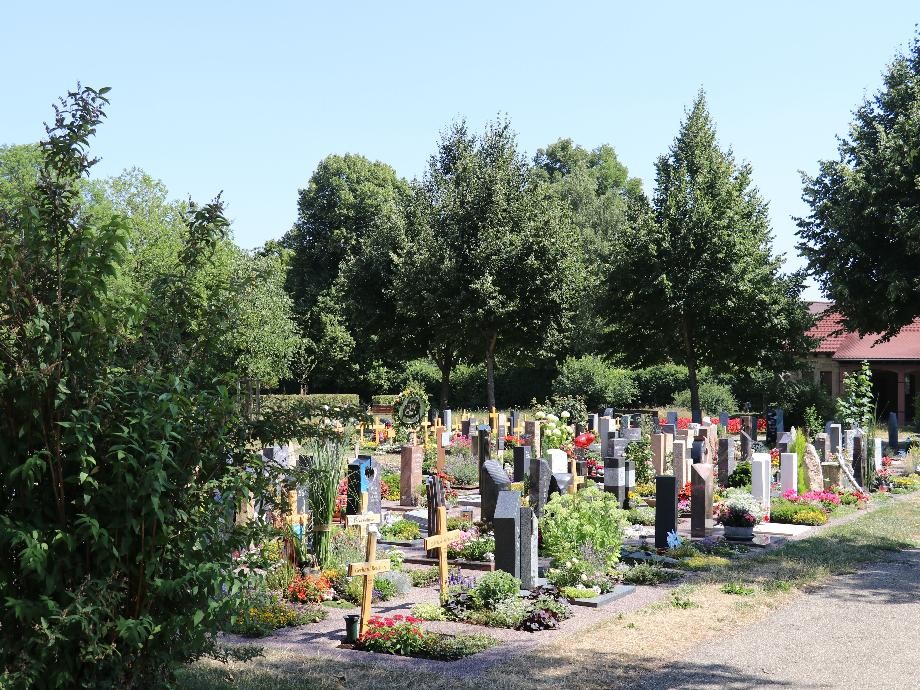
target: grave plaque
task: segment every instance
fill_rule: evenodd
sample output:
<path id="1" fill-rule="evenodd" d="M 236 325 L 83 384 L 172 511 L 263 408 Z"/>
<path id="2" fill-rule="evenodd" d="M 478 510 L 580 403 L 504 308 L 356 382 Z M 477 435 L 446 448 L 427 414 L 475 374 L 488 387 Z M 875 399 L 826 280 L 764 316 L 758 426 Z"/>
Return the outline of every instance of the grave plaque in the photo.
<path id="1" fill-rule="evenodd" d="M 733 439 L 719 439 L 718 460 L 718 475 L 719 485 L 726 488 L 728 483 L 728 478 L 735 469 L 735 445 Z"/>
<path id="2" fill-rule="evenodd" d="M 694 410 L 692 410 L 691 417 L 691 421 L 696 424 L 702 424 L 702 412 L 699 408 Z"/>
<path id="3" fill-rule="evenodd" d="M 417 445 L 403 445 L 401 453 L 400 489 L 400 506 L 415 506 L 418 488 L 422 481 L 422 466 L 424 453 L 422 447 Z"/>
<path id="4" fill-rule="evenodd" d="M 469 419 L 461 421 L 461 434 L 466 437 L 471 437 L 471 430 L 472 420 Z"/>
<path id="5" fill-rule="evenodd" d="M 665 474 L 666 466 L 666 438 L 664 434 L 652 434 L 651 439 L 651 445 L 653 457 L 653 465 L 656 474 Z"/>
<path id="6" fill-rule="evenodd" d="M 609 457 L 604 459 L 604 490 L 615 495 L 622 508 L 628 508 L 628 494 L 635 486 L 635 470 L 633 461 Z"/>
<path id="7" fill-rule="evenodd" d="M 488 521 L 493 520 L 500 491 L 507 491 L 511 483 L 501 465 L 492 460 L 487 460 L 480 469 L 481 519 Z"/>
<path id="8" fill-rule="evenodd" d="M 520 491 L 501 490 L 498 496 L 493 523 L 495 542 L 495 569 L 506 572 L 517 578 L 520 578 Z"/>
<path id="9" fill-rule="evenodd" d="M 541 453 L 541 433 L 540 422 L 537 420 L 527 420 L 524 424 L 525 429 L 524 431 L 525 435 L 529 441 L 532 451 L 534 457 L 540 457 Z"/>
<path id="10" fill-rule="evenodd" d="M 601 445 L 601 456 L 606 457 L 609 453 L 609 441 L 611 433 L 615 433 L 614 420 L 610 416 L 605 416 L 598 419 L 599 428 L 598 426 L 599 432 L 598 434 Z"/>
<path id="11" fill-rule="evenodd" d="M 707 531 L 712 529 L 713 525 L 712 508 L 713 508 L 712 465 L 708 463 L 697 463 L 692 466 L 691 471 L 691 537 L 707 537 Z"/>
<path id="12" fill-rule="evenodd" d="M 532 454 L 530 446 L 516 446 L 513 450 L 513 478 L 514 482 L 518 482 L 523 481 L 524 477 L 528 470 Z"/>
<path id="13" fill-rule="evenodd" d="M 830 422 L 828 422 L 825 428 L 829 441 L 828 451 L 832 454 L 840 453 L 842 429 L 841 425 Z"/>
<path id="14" fill-rule="evenodd" d="M 677 484 L 674 476 L 666 475 L 658 475 L 656 479 L 655 532 L 655 547 L 661 549 L 668 549 L 668 533 L 672 531 L 677 532 L 678 511 L 677 506 Z"/>
<path id="15" fill-rule="evenodd" d="M 775 410 L 771 408 L 765 412 L 766 426 L 766 434 L 765 441 L 768 447 L 772 447 L 776 445 L 778 437 Z"/>
<path id="16" fill-rule="evenodd" d="M 448 409 L 442 410 L 442 420 L 443 424 L 447 431 L 452 434 L 453 430 L 452 421 L 452 410 Z"/>
<path id="17" fill-rule="evenodd" d="M 694 464 L 706 462 L 707 458 L 706 457 L 707 452 L 706 443 L 700 440 L 696 440 L 692 442 L 691 451 L 691 459 Z"/>
<path id="18" fill-rule="evenodd" d="M 626 439 L 616 438 L 608 445 L 608 453 L 613 457 L 620 459 L 625 457 L 626 448 L 630 442 Z"/>
<path id="19" fill-rule="evenodd" d="M 890 412 L 888 419 L 888 442 L 889 446 L 892 450 L 892 452 L 897 453 L 899 449 L 899 441 L 898 436 L 899 432 L 898 423 L 898 416 L 896 412 Z"/>
<path id="20" fill-rule="evenodd" d="M 637 427 L 630 427 L 625 430 L 622 434 L 623 438 L 629 441 L 638 441 L 642 439 L 642 429 Z"/>
<path id="21" fill-rule="evenodd" d="M 673 445 L 672 458 L 674 474 L 679 487 L 683 487 L 690 481 L 689 466 L 685 442 L 681 440 L 676 440 Z"/>
<path id="22" fill-rule="evenodd" d="M 771 476 L 771 457 L 769 453 L 753 453 L 751 464 L 752 466 L 752 495 L 758 500 L 765 511 L 769 512 L 770 506 Z"/>

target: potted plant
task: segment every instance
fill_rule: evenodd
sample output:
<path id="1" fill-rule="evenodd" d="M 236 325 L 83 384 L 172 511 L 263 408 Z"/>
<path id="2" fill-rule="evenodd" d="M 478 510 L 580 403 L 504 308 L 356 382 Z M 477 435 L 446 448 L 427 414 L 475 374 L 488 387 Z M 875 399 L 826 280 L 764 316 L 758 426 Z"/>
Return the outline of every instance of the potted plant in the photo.
<path id="1" fill-rule="evenodd" d="M 762 519 L 762 509 L 759 503 L 752 495 L 742 491 L 735 491 L 731 491 L 719 505 L 717 511 L 717 522 L 723 526 L 725 539 L 740 541 L 752 541 L 754 528 Z"/>

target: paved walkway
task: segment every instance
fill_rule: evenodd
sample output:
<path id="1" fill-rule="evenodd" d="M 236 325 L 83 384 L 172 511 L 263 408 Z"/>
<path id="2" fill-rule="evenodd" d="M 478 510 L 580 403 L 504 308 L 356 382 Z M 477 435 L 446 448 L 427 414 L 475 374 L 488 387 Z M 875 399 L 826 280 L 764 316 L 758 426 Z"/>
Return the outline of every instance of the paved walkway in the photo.
<path id="1" fill-rule="evenodd" d="M 895 554 L 887 561 L 868 565 L 855 574 L 833 578 L 827 584 L 779 609 L 766 619 L 727 638 L 720 639 L 701 650 L 698 658 L 691 654 L 657 674 L 644 676 L 637 688 L 699 689 L 724 688 L 735 690 L 762 688 L 829 689 L 920 689 L 920 549 Z"/>

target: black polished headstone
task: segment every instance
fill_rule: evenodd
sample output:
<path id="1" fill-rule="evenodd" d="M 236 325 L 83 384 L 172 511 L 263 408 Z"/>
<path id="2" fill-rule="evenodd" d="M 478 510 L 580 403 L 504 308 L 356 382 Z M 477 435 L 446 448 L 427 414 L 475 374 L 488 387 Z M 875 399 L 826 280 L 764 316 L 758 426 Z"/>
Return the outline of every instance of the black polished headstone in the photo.
<path id="1" fill-rule="evenodd" d="M 471 420 L 461 420 L 461 432 L 462 436 L 469 438 L 471 435 Z"/>
<path id="2" fill-rule="evenodd" d="M 672 475 L 657 475 L 656 480 L 655 531 L 655 547 L 662 549 L 668 548 L 667 538 L 669 532 L 677 530 L 678 514 L 678 504 L 676 478 Z"/>
<path id="3" fill-rule="evenodd" d="M 667 424 L 674 425 L 676 428 L 678 417 L 677 411 L 668 411 L 666 416 Z"/>
<path id="4" fill-rule="evenodd" d="M 899 442 L 898 435 L 899 431 L 898 422 L 898 416 L 896 412 L 890 412 L 888 419 L 888 444 L 892 451 L 892 452 L 897 453 L 899 449 Z"/>
<path id="5" fill-rule="evenodd" d="M 523 480 L 529 469 L 532 452 L 531 446 L 518 446 L 513 449 L 513 481 L 518 482 Z"/>
<path id="6" fill-rule="evenodd" d="M 707 461 L 706 454 L 706 442 L 701 440 L 696 440 L 692 442 L 691 453 L 691 457 L 692 463 L 701 463 Z"/>
<path id="7" fill-rule="evenodd" d="M 728 478 L 734 470 L 736 465 L 735 458 L 735 449 L 734 440 L 730 439 L 719 439 L 718 458 L 718 481 L 720 486 L 727 487 Z"/>
<path id="8" fill-rule="evenodd" d="M 864 442 L 865 438 L 858 434 L 853 436 L 852 464 L 853 475 L 857 483 L 863 487 L 866 478 L 863 471 L 864 465 L 864 457 L 866 450 L 864 447 Z"/>
<path id="9" fill-rule="evenodd" d="M 495 543 L 495 569 L 509 573 L 518 579 L 520 576 L 520 491 L 502 490 L 498 496 L 494 515 L 493 524 Z"/>
<path id="10" fill-rule="evenodd" d="M 529 473 L 530 481 L 530 503 L 533 508 L 538 518 L 542 516 L 544 508 L 548 499 L 552 474 L 551 468 L 549 464 L 545 459 L 532 457 L 530 461 L 530 469 Z"/>
<path id="11" fill-rule="evenodd" d="M 691 419 L 692 423 L 698 424 L 702 424 L 702 412 L 699 408 L 691 411 Z"/>
<path id="12" fill-rule="evenodd" d="M 719 420 L 719 424 L 723 427 L 727 428 L 729 421 L 729 413 L 724 411 L 720 413 Z"/>
<path id="13" fill-rule="evenodd" d="M 509 489 L 511 483 L 501 465 L 492 460 L 487 460 L 480 469 L 481 518 L 486 521 L 491 521 L 494 517 L 499 493 Z"/>
<path id="14" fill-rule="evenodd" d="M 478 428 L 478 439 L 479 453 L 478 460 L 480 467 L 486 462 L 491 459 L 490 454 L 490 427 L 487 425 L 480 425 Z"/>
<path id="15" fill-rule="evenodd" d="M 428 534 L 431 535 L 438 533 L 437 517 L 439 507 L 446 507 L 443 484 L 441 478 L 437 475 L 429 475 L 426 479 L 426 487 L 428 526 Z M 434 558 L 438 557 L 438 549 L 432 549 L 427 552 L 428 558 Z M 444 525 L 442 530 L 446 531 L 446 525 Z"/>
<path id="16" fill-rule="evenodd" d="M 768 447 L 773 447 L 777 443 L 778 435 L 776 409 L 770 408 L 765 412 L 766 424 L 766 437 L 765 441 Z"/>
<path id="17" fill-rule="evenodd" d="M 785 433 L 784 420 L 784 410 L 781 408 L 775 408 L 774 412 L 776 421 L 776 428 L 777 436 L 782 436 L 783 433 Z"/>

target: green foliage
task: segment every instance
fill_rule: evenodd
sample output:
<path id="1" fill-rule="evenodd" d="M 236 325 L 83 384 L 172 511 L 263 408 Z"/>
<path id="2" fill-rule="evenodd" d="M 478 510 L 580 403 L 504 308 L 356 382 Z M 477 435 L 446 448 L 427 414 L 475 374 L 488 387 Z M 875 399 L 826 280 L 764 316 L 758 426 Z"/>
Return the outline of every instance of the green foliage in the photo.
<path id="1" fill-rule="evenodd" d="M 822 433 L 825 426 L 822 419 L 814 405 L 809 405 L 806 409 L 804 414 L 805 422 L 804 429 L 809 439 L 815 439 L 818 433 Z"/>
<path id="2" fill-rule="evenodd" d="M 828 520 L 827 515 L 820 508 L 806 508 L 795 513 L 792 518 L 792 523 L 800 525 L 810 525 L 814 526 L 826 524 Z"/>
<path id="3" fill-rule="evenodd" d="M 623 582 L 626 584 L 639 585 L 655 585 L 675 580 L 682 576 L 680 573 L 675 571 L 666 569 L 657 564 L 647 563 L 639 563 L 629 568 L 623 575 Z"/>
<path id="4" fill-rule="evenodd" d="M 654 483 L 655 479 L 655 475 L 653 463 L 653 455 L 650 438 L 644 435 L 641 439 L 631 442 L 626 446 L 625 455 L 626 459 L 632 461 L 635 469 L 635 479 L 637 484 L 643 484 Z"/>
<path id="5" fill-rule="evenodd" d="M 606 554 L 609 566 L 615 564 L 618 559 L 626 522 L 626 512 L 620 508 L 615 497 L 595 487 L 579 491 L 575 494 L 556 495 L 546 505 L 541 523 L 544 551 L 556 561 L 564 561 L 580 555 L 579 548 L 589 545 L 598 553 Z"/>
<path id="6" fill-rule="evenodd" d="M 735 488 L 743 488 L 751 486 L 752 482 L 752 467 L 750 461 L 741 461 L 736 464 L 735 470 L 728 476 L 728 486 Z"/>
<path id="7" fill-rule="evenodd" d="M 704 414 L 717 415 L 723 411 L 732 411 L 738 409 L 738 404 L 731 391 L 727 386 L 718 383 L 704 382 L 699 385 L 699 405 Z M 672 406 L 687 409 L 692 409 L 691 392 L 688 388 L 676 394 L 672 402 Z"/>
<path id="8" fill-rule="evenodd" d="M 334 514 L 339 484 L 344 474 L 345 461 L 351 450 L 340 439 L 310 439 L 303 443 L 303 453 L 308 459 L 303 475 L 305 483 L 308 487 L 310 507 L 313 525 L 313 553 L 317 567 L 328 567 L 332 562 L 330 555 L 330 542 L 332 521 Z"/>
<path id="9" fill-rule="evenodd" d="M 206 330 L 225 316 L 209 313 L 208 274 L 228 228 L 219 200 L 201 207 L 190 203 L 182 217 L 186 230 L 179 250 L 180 268 L 145 296 L 131 279 L 130 229 L 124 216 L 84 213 L 81 185 L 91 164 L 88 141 L 102 121 L 106 90 L 81 89 L 64 99 L 41 147 L 42 165 L 28 199 L 30 212 L 0 212 L 0 493 L 0 580 L 2 589 L 0 661 L 12 686 L 96 687 L 170 684 L 175 666 L 217 650 L 214 637 L 233 609 L 233 595 L 248 583 L 252 571 L 231 556 L 273 536 L 270 526 L 248 513 L 250 498 L 283 517 L 287 501 L 277 501 L 282 469 L 264 462 L 251 448 L 293 437 L 279 435 L 270 415 L 262 420 L 258 437 L 240 409 L 231 362 L 220 349 L 226 343 Z"/>
<path id="10" fill-rule="evenodd" d="M 701 554 L 682 559 L 679 563 L 679 567 L 685 569 L 695 571 L 703 571 L 715 568 L 727 567 L 731 563 L 726 557 L 706 554 Z"/>
<path id="11" fill-rule="evenodd" d="M 319 606 L 297 607 L 265 592 L 257 592 L 241 596 L 236 603 L 231 622 L 226 630 L 232 633 L 248 637 L 263 637 L 280 628 L 304 625 L 321 621 L 327 617 L 328 612 Z"/>
<path id="12" fill-rule="evenodd" d="M 466 621 L 474 624 L 487 626 L 513 629 L 519 626 L 531 611 L 531 607 L 527 601 L 518 597 L 516 590 L 514 595 L 499 600 L 487 607 L 483 607 L 470 613 Z"/>
<path id="13" fill-rule="evenodd" d="M 439 604 L 427 603 L 418 603 L 413 606 L 411 610 L 411 616 L 428 621 L 438 621 L 447 620 L 446 615 L 443 609 Z M 413 571 L 416 572 L 424 572 L 422 571 Z"/>
<path id="14" fill-rule="evenodd" d="M 455 478 L 455 485 L 464 487 L 471 486 L 478 486 L 479 480 L 479 469 L 478 460 L 473 458 L 468 447 L 451 452 L 445 459 L 445 472 Z"/>
<path id="15" fill-rule="evenodd" d="M 837 398 L 837 414 L 844 423 L 851 425 L 857 425 L 864 429 L 874 428 L 875 410 L 875 405 L 872 387 L 872 373 L 868 362 L 864 360 L 861 364 L 859 371 L 843 374 L 844 394 Z"/>
<path id="16" fill-rule="evenodd" d="M 502 571 L 493 571 L 482 576 L 471 591 L 474 601 L 478 608 L 493 609 L 501 602 L 512 597 L 516 598 L 521 587 L 521 581 L 510 574 Z"/>
<path id="17" fill-rule="evenodd" d="M 413 586 L 418 587 L 426 587 L 434 584 L 439 581 L 439 570 L 437 566 L 430 566 L 432 567 L 421 569 L 414 569 L 409 572 Z"/>
<path id="18" fill-rule="evenodd" d="M 578 358 L 568 357 L 561 365 L 558 376 L 553 383 L 553 391 L 556 395 L 583 396 L 589 409 L 597 409 L 603 406 L 625 407 L 633 403 L 637 395 L 637 388 L 630 371 L 613 368 L 603 359 L 594 355 L 585 355 Z"/>
<path id="19" fill-rule="evenodd" d="M 388 539 L 403 540 L 409 541 L 421 538 L 421 531 L 418 524 L 406 519 L 400 519 L 393 523 L 384 525 L 380 529 L 381 536 Z"/>
<path id="20" fill-rule="evenodd" d="M 777 523 L 812 525 L 821 525 L 827 523 L 827 516 L 820 508 L 807 504 L 792 502 L 778 497 L 771 502 L 770 521 Z"/>
<path id="21" fill-rule="evenodd" d="M 632 220 L 630 231 L 619 236 L 619 248 L 606 272 L 607 302 L 614 305 L 610 326 L 629 358 L 650 363 L 668 361 L 688 366 L 689 409 L 699 408 L 699 370 L 704 366 L 745 369 L 754 361 L 772 372 L 789 371 L 810 348 L 804 333 L 811 320 L 800 296 L 805 273 L 781 274 L 782 258 L 773 254 L 767 206 L 753 183 L 751 166 L 737 163 L 731 151 L 719 148 L 704 94 L 700 93 L 688 112 L 669 151 L 656 163 L 656 187 L 651 205 L 641 196 L 632 197 L 627 212 Z"/>
<path id="22" fill-rule="evenodd" d="M 371 405 L 379 405 L 384 406 L 388 405 L 392 406 L 396 400 L 399 394 L 384 394 L 382 395 L 376 395 L 372 396 L 371 401 Z"/>
<path id="23" fill-rule="evenodd" d="M 792 452 L 796 453 L 798 459 L 797 464 L 797 494 L 802 495 L 808 492 L 809 488 L 808 473 L 807 466 L 805 462 L 805 455 L 808 442 L 803 431 L 797 431 L 795 438 L 788 452 Z"/>
<path id="24" fill-rule="evenodd" d="M 330 394 L 283 395 L 273 394 L 260 396 L 262 404 L 276 408 L 300 406 L 306 406 L 320 408 L 324 406 L 335 407 L 360 407 L 360 402 L 358 394 L 335 393 Z"/>
<path id="25" fill-rule="evenodd" d="M 884 72 L 883 87 L 856 109 L 847 135 L 838 139 L 839 160 L 820 161 L 818 177 L 803 176 L 803 199 L 810 207 L 809 217 L 798 220 L 801 253 L 806 257 L 822 291 L 834 302 L 834 309 L 843 316 L 845 328 L 862 333 L 879 333 L 891 336 L 920 316 L 920 246 L 917 242 L 917 214 L 920 209 L 916 181 L 920 173 L 920 159 L 915 154 L 920 128 L 920 39 L 915 35 L 909 53 L 897 55 Z"/>
<path id="26" fill-rule="evenodd" d="M 689 374 L 686 366 L 671 364 L 661 364 L 635 370 L 633 374 L 637 388 L 637 403 L 646 406 L 664 406 L 670 404 L 677 393 L 689 388 Z"/>
<path id="27" fill-rule="evenodd" d="M 655 523 L 655 509 L 647 506 L 642 506 L 630 509 L 627 513 L 627 519 L 630 524 L 636 525 L 653 526 Z"/>
<path id="28" fill-rule="evenodd" d="M 589 599 L 599 597 L 599 592 L 593 589 L 573 586 L 568 587 L 564 587 L 562 591 L 567 598 L 572 599 Z"/>
<path id="29" fill-rule="evenodd" d="M 425 656 L 432 659 L 444 661 L 452 661 L 474 655 L 486 650 L 499 643 L 496 639 L 490 636 L 474 634 L 446 635 L 433 634 L 429 633 L 426 637 L 426 645 Z"/>
<path id="30" fill-rule="evenodd" d="M 689 598 L 690 589 L 683 585 L 672 592 L 670 598 L 670 605 L 675 608 L 682 609 L 688 609 L 697 608 L 699 605 Z"/>

